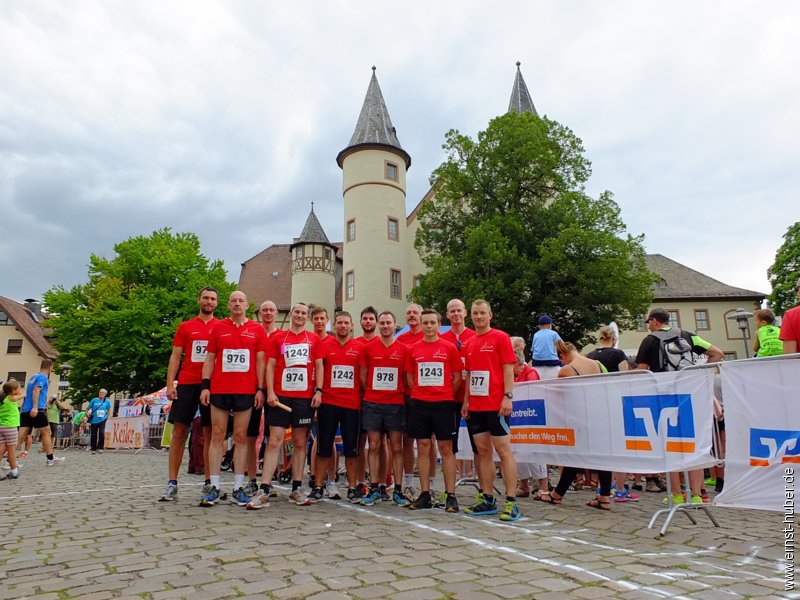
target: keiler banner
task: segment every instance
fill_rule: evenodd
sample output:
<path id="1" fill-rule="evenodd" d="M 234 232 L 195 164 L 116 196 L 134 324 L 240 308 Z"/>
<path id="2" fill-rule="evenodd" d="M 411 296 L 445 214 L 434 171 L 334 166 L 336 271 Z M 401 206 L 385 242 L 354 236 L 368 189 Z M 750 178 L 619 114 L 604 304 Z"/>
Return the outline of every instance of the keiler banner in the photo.
<path id="1" fill-rule="evenodd" d="M 763 359 L 722 364 L 722 387 L 727 435 L 724 490 L 715 498 L 714 505 L 778 511 L 783 512 L 787 506 L 794 506 L 800 460 L 800 365 L 796 359 L 774 360 Z"/>
<path id="2" fill-rule="evenodd" d="M 713 370 L 691 370 L 671 373 L 639 373 L 616 376 L 580 377 L 515 384 L 512 416 L 510 420 L 513 451 L 518 462 L 554 464 L 586 468 L 641 473 L 672 471 L 712 465 Z M 462 421 L 458 458 L 471 459 L 472 454 Z"/>

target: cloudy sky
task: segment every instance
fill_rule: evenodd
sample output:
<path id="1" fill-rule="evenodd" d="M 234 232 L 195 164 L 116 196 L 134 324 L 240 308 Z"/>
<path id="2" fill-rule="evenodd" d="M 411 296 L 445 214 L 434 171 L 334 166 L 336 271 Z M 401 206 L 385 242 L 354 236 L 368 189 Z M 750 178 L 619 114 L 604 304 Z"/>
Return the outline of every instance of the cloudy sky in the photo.
<path id="1" fill-rule="evenodd" d="M 409 212 L 428 189 L 428 175 L 442 161 L 444 133 L 453 127 L 473 136 L 507 108 L 517 59 L 539 112 L 570 127 L 583 141 L 594 170 L 588 192 L 613 191 L 631 233 L 645 233 L 647 252 L 663 254 L 730 284 L 768 293 L 766 272 L 788 226 L 799 219 L 800 99 L 800 5 L 796 2 L 502 2 L 452 1 L 391 3 L 369 2 L 163 2 L 6 0 L 0 6 L 0 202 L 3 227 L 0 245 L 1 294 L 18 300 L 40 296 L 48 287 L 84 283 L 90 253 L 112 257 L 114 243 L 166 226 L 198 234 L 207 257 L 224 259 L 232 280 L 238 280 L 239 264 L 273 243 L 286 243 L 301 230 L 312 200 L 331 240 L 342 239 L 341 173 L 334 160 L 352 134 L 374 64 L 400 142 L 412 157 L 407 200 Z"/>

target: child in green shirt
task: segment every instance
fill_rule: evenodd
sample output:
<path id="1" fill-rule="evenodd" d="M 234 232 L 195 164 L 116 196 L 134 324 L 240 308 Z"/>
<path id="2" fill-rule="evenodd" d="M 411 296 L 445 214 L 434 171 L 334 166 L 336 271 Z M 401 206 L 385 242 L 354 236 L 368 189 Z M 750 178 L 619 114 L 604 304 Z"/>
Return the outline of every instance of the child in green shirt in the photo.
<path id="1" fill-rule="evenodd" d="M 780 339 L 780 328 L 774 325 L 775 315 L 771 309 L 761 309 L 754 312 L 754 318 L 755 324 L 758 329 L 756 338 L 754 341 L 754 355 L 760 357 L 781 355 L 783 352 L 783 343 Z"/>
<path id="2" fill-rule="evenodd" d="M 0 457 L 7 452 L 9 466 L 11 467 L 9 474 L 2 476 L 0 480 L 15 479 L 20 475 L 16 459 L 16 453 L 18 430 L 20 423 L 20 415 L 19 402 L 24 399 L 24 394 L 20 388 L 19 382 L 11 378 L 8 382 L 4 383 L 0 392 Z"/>

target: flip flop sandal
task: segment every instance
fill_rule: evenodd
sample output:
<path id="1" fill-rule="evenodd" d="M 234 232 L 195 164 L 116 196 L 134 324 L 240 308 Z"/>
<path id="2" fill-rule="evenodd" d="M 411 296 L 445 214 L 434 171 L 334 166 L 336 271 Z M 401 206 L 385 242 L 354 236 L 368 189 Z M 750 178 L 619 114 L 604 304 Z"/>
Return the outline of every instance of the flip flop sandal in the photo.
<path id="1" fill-rule="evenodd" d="M 542 502 L 555 505 L 561 505 L 561 498 L 555 498 L 548 492 L 543 492 L 538 499 Z"/>
<path id="2" fill-rule="evenodd" d="M 587 506 L 595 508 L 601 510 L 610 511 L 611 509 L 610 505 L 610 501 L 602 501 L 598 499 L 600 498 L 595 498 L 586 503 Z"/>

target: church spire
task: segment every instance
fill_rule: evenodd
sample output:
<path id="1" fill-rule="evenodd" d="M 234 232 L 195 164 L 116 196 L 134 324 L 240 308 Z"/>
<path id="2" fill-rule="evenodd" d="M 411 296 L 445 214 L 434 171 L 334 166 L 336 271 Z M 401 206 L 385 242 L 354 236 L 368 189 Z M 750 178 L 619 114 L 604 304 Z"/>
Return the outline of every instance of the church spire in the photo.
<path id="1" fill-rule="evenodd" d="M 538 116 L 538 115 L 520 69 L 521 62 L 516 62 L 517 70 L 512 90 L 511 98 L 509 104 L 508 112 L 515 112 L 520 113 L 529 112 Z"/>
<path id="2" fill-rule="evenodd" d="M 400 155 L 406 164 L 406 168 L 410 167 L 411 159 L 407 152 L 402 148 L 396 134 L 396 130 L 392 124 L 375 72 L 376 67 L 372 66 L 373 72 L 364 102 L 353 134 L 347 147 L 340 152 L 337 157 L 337 163 L 342 167 L 345 156 L 358 148 L 370 146 L 381 146 L 388 147 L 396 153 Z"/>

